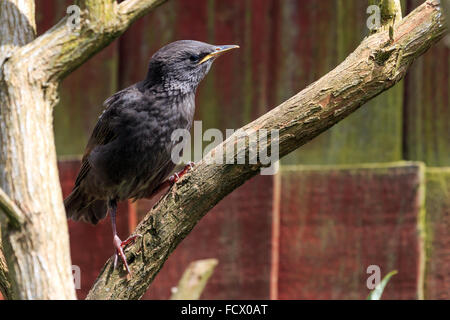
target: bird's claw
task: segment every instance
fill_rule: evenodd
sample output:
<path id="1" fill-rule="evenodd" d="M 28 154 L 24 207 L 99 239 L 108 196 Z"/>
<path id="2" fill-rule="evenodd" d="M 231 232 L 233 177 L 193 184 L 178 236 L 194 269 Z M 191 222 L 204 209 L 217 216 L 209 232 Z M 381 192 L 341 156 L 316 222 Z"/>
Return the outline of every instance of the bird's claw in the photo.
<path id="1" fill-rule="evenodd" d="M 189 161 L 185 167 L 184 169 L 191 170 L 194 168 L 195 164 L 194 162 L 190 161 Z"/>
<path id="2" fill-rule="evenodd" d="M 179 179 L 180 177 L 178 173 L 174 173 L 173 175 L 168 178 L 170 179 L 168 179 L 170 184 L 172 185 L 176 183 Z"/>
<path id="3" fill-rule="evenodd" d="M 125 254 L 123 250 L 124 247 L 135 240 L 136 238 L 141 237 L 143 236 L 139 234 L 136 235 L 133 235 L 128 238 L 124 241 L 121 241 L 119 237 L 115 234 L 113 241 L 114 247 L 116 248 L 116 252 L 114 260 L 114 269 L 116 269 L 117 265 L 118 258 L 119 256 L 124 265 L 127 271 L 127 273 L 131 275 L 131 272 L 128 265 Z"/>
<path id="4" fill-rule="evenodd" d="M 140 234 L 135 234 L 137 235 L 132 235 L 129 237 L 124 241 L 122 241 L 121 246 L 123 248 L 130 243 L 134 242 L 138 237 L 142 237 L 142 235 Z"/>
<path id="5" fill-rule="evenodd" d="M 170 176 L 168 180 L 171 185 L 175 184 L 182 176 L 188 172 L 188 171 L 193 169 L 195 165 L 195 163 L 190 161 L 186 165 L 181 171 Z"/>

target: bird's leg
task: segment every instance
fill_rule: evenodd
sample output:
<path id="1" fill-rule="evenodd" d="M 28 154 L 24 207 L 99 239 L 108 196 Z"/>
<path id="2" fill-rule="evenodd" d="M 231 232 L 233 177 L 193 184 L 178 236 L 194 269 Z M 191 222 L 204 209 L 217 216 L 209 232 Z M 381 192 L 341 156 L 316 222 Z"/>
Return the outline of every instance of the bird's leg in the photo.
<path id="1" fill-rule="evenodd" d="M 112 226 L 113 236 L 113 242 L 116 252 L 114 262 L 114 270 L 117 266 L 117 262 L 119 255 L 128 273 L 128 274 L 132 275 L 130 270 L 123 249 L 126 245 L 134 241 L 136 238 L 141 236 L 140 234 L 131 236 L 127 239 L 125 241 L 121 241 L 117 234 L 116 221 L 117 201 L 115 200 L 108 201 L 108 206 L 110 214 Z"/>

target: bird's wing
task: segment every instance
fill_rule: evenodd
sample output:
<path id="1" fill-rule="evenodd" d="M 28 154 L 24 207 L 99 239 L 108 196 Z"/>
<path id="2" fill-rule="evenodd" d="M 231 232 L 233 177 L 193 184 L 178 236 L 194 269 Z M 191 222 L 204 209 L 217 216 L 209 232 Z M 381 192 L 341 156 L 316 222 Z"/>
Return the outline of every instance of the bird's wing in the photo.
<path id="1" fill-rule="evenodd" d="M 111 114 L 110 110 L 112 105 L 120 98 L 122 91 L 121 91 L 108 98 L 104 103 L 105 108 L 98 121 L 93 131 L 85 149 L 84 155 L 83 155 L 81 168 L 78 175 L 75 183 L 75 187 L 79 186 L 81 182 L 85 177 L 89 171 L 91 167 L 88 158 L 93 149 L 97 146 L 107 144 L 115 138 L 115 134 L 113 129 L 111 128 L 110 123 Z"/>

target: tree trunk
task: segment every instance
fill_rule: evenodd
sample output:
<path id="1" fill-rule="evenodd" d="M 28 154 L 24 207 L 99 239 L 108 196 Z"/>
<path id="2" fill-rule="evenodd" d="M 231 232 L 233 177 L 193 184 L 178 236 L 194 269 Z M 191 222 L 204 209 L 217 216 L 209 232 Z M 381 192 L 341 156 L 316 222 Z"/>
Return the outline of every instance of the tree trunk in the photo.
<path id="1" fill-rule="evenodd" d="M 1 1 L 0 7 L 1 21 L 0 36 L 2 48 L 0 59 L 2 66 L 0 76 L 0 130 L 0 187 L 21 207 L 25 220 L 23 227 L 16 228 L 2 222 L 3 245 L 10 275 L 16 280 L 12 282 L 13 297 L 21 299 L 75 299 L 75 292 L 71 269 L 68 232 L 57 168 L 52 122 L 52 108 L 56 101 L 56 85 L 47 86 L 40 80 L 40 75 L 21 61 L 16 60 L 13 54 L 15 48 L 25 45 L 35 38 L 34 1 Z"/>

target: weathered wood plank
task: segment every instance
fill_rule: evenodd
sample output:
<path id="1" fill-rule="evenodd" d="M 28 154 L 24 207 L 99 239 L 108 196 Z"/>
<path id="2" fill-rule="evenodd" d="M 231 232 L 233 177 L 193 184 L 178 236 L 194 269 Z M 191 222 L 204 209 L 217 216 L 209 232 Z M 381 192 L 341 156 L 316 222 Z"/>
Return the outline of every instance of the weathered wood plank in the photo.
<path id="1" fill-rule="evenodd" d="M 424 295 L 425 299 L 450 299 L 450 168 L 427 168 L 426 175 L 427 180 L 426 185 L 426 209 L 425 218 L 426 242 L 426 258 Z"/>
<path id="2" fill-rule="evenodd" d="M 382 276 L 393 270 L 400 271 L 391 281 L 383 295 L 383 299 L 416 299 L 419 295 L 419 280 L 421 239 L 418 233 L 419 216 L 423 201 L 424 183 L 423 179 L 424 169 L 421 165 L 412 163 L 389 163 L 380 165 L 376 164 L 356 168 L 350 167 L 319 167 L 303 166 L 283 168 L 281 175 L 280 227 L 278 293 L 278 299 L 364 299 L 370 291 L 365 284 L 368 278 L 367 267 L 371 265 L 379 265 Z"/>

